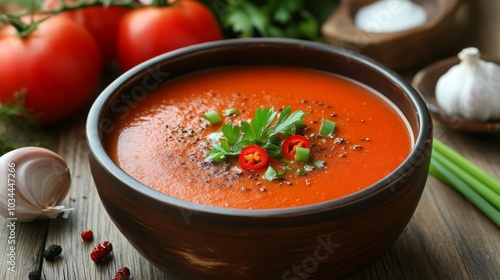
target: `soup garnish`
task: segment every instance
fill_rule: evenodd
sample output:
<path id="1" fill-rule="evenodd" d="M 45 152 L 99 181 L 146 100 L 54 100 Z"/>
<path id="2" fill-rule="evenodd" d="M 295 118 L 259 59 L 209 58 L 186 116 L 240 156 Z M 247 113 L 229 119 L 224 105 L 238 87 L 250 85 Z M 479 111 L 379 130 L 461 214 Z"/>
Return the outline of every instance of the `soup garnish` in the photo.
<path id="1" fill-rule="evenodd" d="M 303 117 L 307 114 L 300 110 L 292 113 L 290 106 L 284 108 L 278 113 L 272 108 L 265 107 L 256 109 L 255 116 L 250 122 L 243 120 L 239 126 L 230 121 L 224 124 L 221 131 L 211 133 L 208 137 L 211 141 L 211 148 L 206 155 L 206 159 L 218 163 L 227 161 L 229 156 L 238 156 L 239 165 L 243 170 L 256 171 L 268 168 L 263 178 L 269 181 L 282 178 L 285 173 L 293 169 L 287 162 L 301 163 L 306 165 L 297 167 L 296 175 L 304 175 L 314 168 L 308 164 L 311 156 L 311 141 L 306 137 L 297 133 L 305 130 L 305 124 Z M 321 135 L 332 136 L 336 125 L 334 122 L 324 119 L 320 131 Z M 269 156 L 283 160 L 282 171 L 276 171 L 269 163 Z M 220 123 L 222 120 L 216 111 L 211 110 L 209 116 L 217 116 L 215 124 Z M 204 116 L 210 123 L 214 125 L 214 118 L 207 118 L 207 112 Z M 317 161 L 317 165 L 324 166 L 322 161 Z M 232 112 L 238 109 L 233 108 Z"/>

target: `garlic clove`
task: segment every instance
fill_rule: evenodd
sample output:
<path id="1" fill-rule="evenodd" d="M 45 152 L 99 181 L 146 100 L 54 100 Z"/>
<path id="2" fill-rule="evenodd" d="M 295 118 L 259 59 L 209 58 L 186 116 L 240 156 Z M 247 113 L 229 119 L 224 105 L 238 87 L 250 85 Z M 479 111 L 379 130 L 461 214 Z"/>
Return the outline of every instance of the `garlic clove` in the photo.
<path id="1" fill-rule="evenodd" d="M 38 147 L 26 147 L 14 150 L 0 157 L 0 178 L 2 178 L 0 185 L 2 191 L 0 194 L 0 214 L 7 218 L 17 218 L 18 221 L 28 221 L 38 219 L 54 218 L 69 210 L 59 204 L 66 196 L 69 191 L 71 180 L 70 171 L 65 161 L 57 154 L 47 149 Z"/>
<path id="2" fill-rule="evenodd" d="M 459 64 L 452 67 L 443 75 L 439 79 L 436 85 L 436 100 L 438 104 L 445 113 L 449 115 L 456 115 L 473 120 L 483 121 L 500 119 L 500 66 L 494 63 L 481 60 L 478 48 L 466 48 L 457 55 L 461 61 Z"/>

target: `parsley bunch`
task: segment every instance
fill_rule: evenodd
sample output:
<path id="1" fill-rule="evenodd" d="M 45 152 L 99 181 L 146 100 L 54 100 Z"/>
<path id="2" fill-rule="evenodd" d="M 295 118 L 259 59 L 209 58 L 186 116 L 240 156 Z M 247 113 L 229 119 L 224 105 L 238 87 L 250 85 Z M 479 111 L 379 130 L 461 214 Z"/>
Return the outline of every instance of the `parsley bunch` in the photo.
<path id="1" fill-rule="evenodd" d="M 271 157 L 281 157 L 281 143 L 282 139 L 295 133 L 297 129 L 304 125 L 302 118 L 307 114 L 300 110 L 291 112 L 291 107 L 287 107 L 283 109 L 276 120 L 278 113 L 272 108 L 257 108 L 254 118 L 250 122 L 242 121 L 240 126 L 234 125 L 230 122 L 223 125 L 221 132 L 215 132 L 208 136 L 212 143 L 211 148 L 206 155 L 207 159 L 216 162 L 221 162 L 226 160 L 228 155 L 239 155 L 244 147 L 251 145 L 258 145 L 264 148 Z"/>
<path id="2" fill-rule="evenodd" d="M 241 0 L 202 0 L 207 6 L 211 8 L 221 23 L 225 30 L 227 37 L 277 37 L 298 38 L 310 40 L 321 41 L 321 25 L 336 7 L 339 0 L 333 0 L 329 1 L 321 0 Z"/>

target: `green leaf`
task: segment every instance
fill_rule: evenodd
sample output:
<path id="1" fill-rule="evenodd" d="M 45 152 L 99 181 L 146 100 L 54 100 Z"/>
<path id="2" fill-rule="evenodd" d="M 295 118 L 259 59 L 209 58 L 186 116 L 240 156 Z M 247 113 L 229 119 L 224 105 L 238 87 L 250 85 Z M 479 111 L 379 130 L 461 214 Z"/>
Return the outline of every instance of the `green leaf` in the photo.
<path id="1" fill-rule="evenodd" d="M 224 18 L 224 25 L 232 28 L 232 31 L 236 33 L 241 33 L 242 37 L 254 37 L 254 30 L 256 30 L 262 34 L 264 34 L 266 29 L 269 24 L 268 17 L 253 3 L 249 1 L 240 1 L 239 4 L 233 7 L 228 14 L 228 16 Z"/>
<path id="2" fill-rule="evenodd" d="M 208 151 L 206 155 L 206 159 L 214 162 L 219 163 L 227 160 L 227 153 L 214 148 L 212 150 Z"/>
<path id="3" fill-rule="evenodd" d="M 326 168 L 325 167 L 325 162 L 321 160 L 317 160 L 313 162 L 314 166 L 315 166 L 320 169 Z"/>
<path id="4" fill-rule="evenodd" d="M 306 174 L 306 171 L 304 169 L 300 168 L 298 168 L 296 172 L 296 175 L 301 176 Z"/>
<path id="5" fill-rule="evenodd" d="M 281 113 L 280 117 L 275 125 L 271 128 L 272 132 L 270 136 L 273 136 L 280 133 L 285 134 L 286 134 L 287 130 L 288 130 L 297 123 L 301 121 L 304 116 L 306 115 L 303 111 L 299 110 L 295 111 L 290 115 L 290 113 L 291 107 L 285 107 Z"/>
<path id="6" fill-rule="evenodd" d="M 291 22 L 292 22 L 292 17 L 296 11 L 298 11 L 302 6 L 302 0 L 290 0 L 284 1 L 280 0 L 276 0 L 274 1 L 270 1 L 271 8 L 274 12 L 273 13 L 273 18 L 277 23 L 284 24 Z M 274 4 L 276 5 L 271 5 Z"/>
<path id="7" fill-rule="evenodd" d="M 277 179 L 281 179 L 283 178 L 285 173 L 286 173 L 286 170 L 279 172 L 278 172 L 273 168 L 270 166 L 269 166 L 264 175 L 264 179 L 268 181 L 272 181 Z"/>
<path id="8" fill-rule="evenodd" d="M 229 123 L 224 124 L 222 128 L 222 132 L 226 138 L 228 142 L 229 146 L 234 146 L 240 141 L 242 137 L 240 127 L 236 125 L 233 126 L 231 122 L 227 122 Z"/>
<path id="9" fill-rule="evenodd" d="M 298 33 L 298 37 L 302 37 L 311 40 L 321 41 L 321 37 L 318 31 L 320 29 L 319 24 L 316 18 L 313 17 L 312 14 L 307 11 L 303 10 L 305 11 L 301 11 L 300 16 L 301 14 L 301 20 L 299 21 L 296 29 Z"/>
<path id="10" fill-rule="evenodd" d="M 313 163 L 317 168 L 322 169 L 325 167 L 325 162 L 320 160 L 316 161 L 313 162 Z"/>
<path id="11" fill-rule="evenodd" d="M 314 166 L 308 165 L 304 165 L 304 170 L 308 172 L 311 172 L 314 168 Z"/>
<path id="12" fill-rule="evenodd" d="M 277 112 L 275 112 L 273 108 L 264 107 L 263 109 L 259 108 L 256 110 L 255 115 L 251 122 L 254 133 L 258 142 L 261 142 L 262 138 L 267 138 L 269 133 L 266 131 L 275 118 L 277 114 Z"/>
<path id="13" fill-rule="evenodd" d="M 281 146 L 269 142 L 262 148 L 264 148 L 270 157 L 277 158 L 281 158 L 282 156 L 281 150 L 282 152 Z"/>
<path id="14" fill-rule="evenodd" d="M 225 151 L 229 153 L 231 152 L 231 149 L 229 144 L 227 140 L 223 138 L 220 141 L 220 147 Z"/>
<path id="15" fill-rule="evenodd" d="M 255 141 L 258 139 L 256 134 L 255 134 L 254 130 L 250 124 L 246 121 L 242 121 L 241 124 L 241 130 L 243 133 L 244 137 L 248 139 L 249 140 Z"/>

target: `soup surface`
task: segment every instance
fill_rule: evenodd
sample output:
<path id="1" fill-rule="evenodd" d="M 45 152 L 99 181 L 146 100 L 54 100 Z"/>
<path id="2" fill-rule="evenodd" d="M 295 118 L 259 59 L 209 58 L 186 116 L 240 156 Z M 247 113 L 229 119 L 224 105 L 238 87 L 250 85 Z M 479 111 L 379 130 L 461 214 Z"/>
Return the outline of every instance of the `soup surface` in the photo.
<path id="1" fill-rule="evenodd" d="M 137 180 L 159 191 L 178 198 L 196 203 L 221 207 L 248 209 L 265 209 L 291 207 L 318 203 L 348 195 L 363 189 L 382 179 L 402 163 L 409 153 L 413 142 L 408 130 L 408 125 L 399 112 L 382 96 L 365 87 L 344 78 L 321 72 L 299 68 L 275 66 L 256 66 L 254 67 L 224 68 L 198 73 L 171 81 L 153 92 L 128 113 L 115 120 L 115 129 L 104 137 L 108 152 L 117 165 Z M 311 159 L 303 175 L 296 172 L 306 165 L 272 158 L 270 165 L 279 172 L 287 170 L 279 180 L 268 181 L 263 178 L 265 170 L 249 171 L 240 169 L 237 157 L 230 157 L 226 163 L 214 163 L 206 160 L 206 155 L 211 145 L 207 136 L 222 129 L 222 124 L 210 125 L 203 117 L 204 113 L 215 109 L 223 118 L 223 123 L 230 121 L 235 124 L 253 118 L 257 108 L 272 107 L 278 110 L 289 105 L 293 111 L 301 110 L 308 114 L 303 119 L 307 125 L 304 135 L 311 140 Z M 337 123 L 334 135 L 317 137 L 323 118 Z M 238 108 L 238 116 L 223 116 L 222 111 L 229 108 Z"/>

